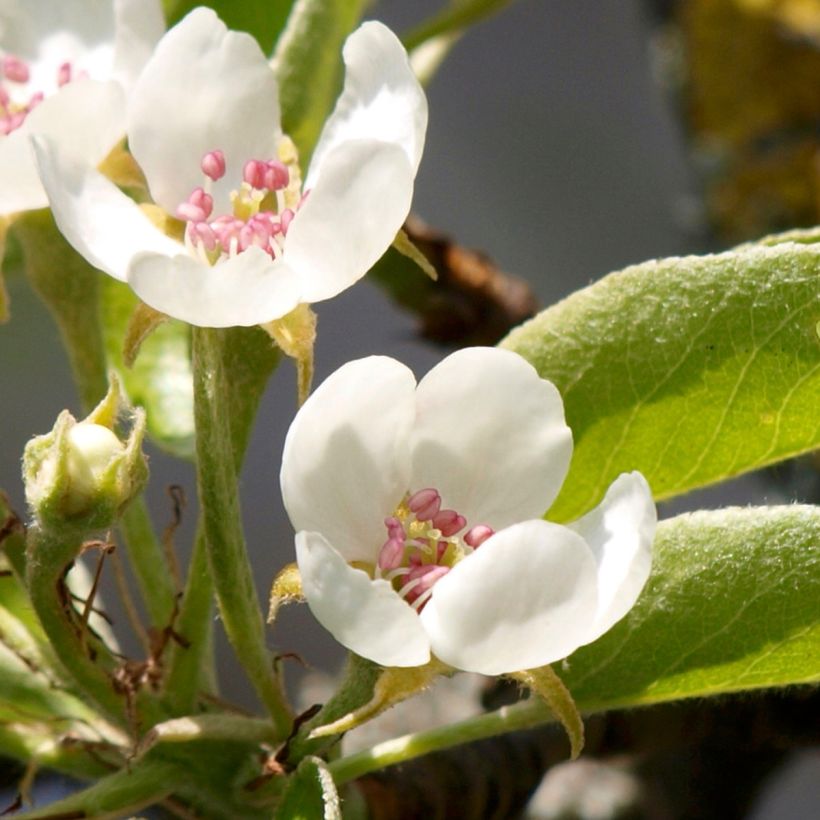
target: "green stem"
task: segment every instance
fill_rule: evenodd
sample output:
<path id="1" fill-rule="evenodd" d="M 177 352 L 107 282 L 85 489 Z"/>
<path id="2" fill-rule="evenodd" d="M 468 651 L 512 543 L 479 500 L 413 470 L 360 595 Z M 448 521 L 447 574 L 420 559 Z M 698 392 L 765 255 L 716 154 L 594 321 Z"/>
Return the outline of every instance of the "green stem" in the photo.
<path id="1" fill-rule="evenodd" d="M 212 667 L 212 610 L 213 582 L 209 571 L 207 545 L 201 526 L 194 541 L 194 548 L 189 567 L 186 587 L 179 613 L 174 628 L 176 633 L 186 641 L 185 646 L 175 643 L 171 651 L 168 674 L 165 685 L 166 700 L 174 714 L 188 714 L 194 712 L 199 692 L 210 684 L 209 678 Z"/>
<path id="2" fill-rule="evenodd" d="M 264 623 L 243 536 L 235 466 L 236 454 L 231 433 L 230 408 L 230 372 L 226 366 L 224 337 L 217 329 L 193 328 L 194 392 L 197 452 L 197 466 L 200 506 L 211 571 L 220 611 L 227 636 L 264 704 L 270 713 L 279 736 L 284 737 L 290 730 L 292 721 L 265 645 Z"/>
<path id="3" fill-rule="evenodd" d="M 439 35 L 456 32 L 485 18 L 499 11 L 505 6 L 510 4 L 513 0 L 464 0 L 434 15 L 401 38 L 408 52 L 430 39 Z"/>
<path id="4" fill-rule="evenodd" d="M 81 644 L 76 624 L 72 622 L 61 598 L 60 584 L 65 568 L 79 553 L 80 544 L 77 538 L 60 536 L 34 528 L 29 533 L 29 551 L 27 565 L 27 584 L 31 602 L 54 651 L 64 667 L 85 694 L 91 697 L 107 715 L 121 725 L 127 723 L 124 697 L 115 691 L 111 674 L 114 664 L 106 648 L 89 634 L 88 639 L 96 654 L 94 660 L 89 654 L 89 648 Z M 109 669 L 101 666 L 104 660 Z"/>
<path id="5" fill-rule="evenodd" d="M 413 759 L 432 752 L 516 730 L 528 728 L 556 720 L 549 708 L 539 700 L 532 699 L 495 711 L 477 716 L 446 726 L 407 735 L 389 740 L 364 751 L 331 762 L 328 766 L 336 784 L 340 786 L 370 772 Z"/>
<path id="6" fill-rule="evenodd" d="M 161 545 L 157 539 L 143 498 L 139 497 L 130 504 L 121 517 L 119 524 L 142 597 L 152 624 L 160 630 L 170 624 L 176 598 L 176 592 L 170 570 Z"/>
<path id="7" fill-rule="evenodd" d="M 161 761 L 148 761 L 114 773 L 85 789 L 40 809 L 24 812 L 14 816 L 24 820 L 46 820 L 50 818 L 94 818 L 98 820 L 121 818 L 131 816 L 143 808 L 159 802 L 172 793 L 182 774 L 177 767 Z"/>

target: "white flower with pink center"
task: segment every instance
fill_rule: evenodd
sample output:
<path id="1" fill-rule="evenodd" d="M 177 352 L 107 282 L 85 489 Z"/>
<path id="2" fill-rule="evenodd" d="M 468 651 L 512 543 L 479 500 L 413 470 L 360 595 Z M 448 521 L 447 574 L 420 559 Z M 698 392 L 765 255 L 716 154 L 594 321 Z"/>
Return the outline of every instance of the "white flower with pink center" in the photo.
<path id="1" fill-rule="evenodd" d="M 0 175 L 4 181 L 0 193 L 0 215 L 49 206 L 30 146 L 30 135 L 40 135 L 54 140 L 66 154 L 90 166 L 97 166 L 124 135 L 126 124 L 125 92 L 130 88 L 165 28 L 160 0 L 0 0 Z"/>
<path id="2" fill-rule="evenodd" d="M 622 474 L 613 482 L 600 505 L 571 525 L 563 526 L 542 519 L 561 487 L 571 458 L 572 440 L 558 390 L 515 353 L 492 348 L 470 348 L 448 356 L 417 384 L 408 368 L 390 358 L 372 357 L 349 363 L 330 376 L 303 405 L 287 433 L 280 482 L 286 508 L 296 531 L 296 550 L 304 594 L 315 617 L 347 648 L 384 666 L 414 666 L 428 663 L 432 654 L 455 668 L 492 675 L 538 667 L 562 658 L 603 634 L 630 610 L 648 577 L 657 515 L 647 483 L 639 473 Z"/>
<path id="3" fill-rule="evenodd" d="M 343 53 L 346 69 L 343 91 L 323 130 L 303 180 L 293 143 L 281 131 L 277 86 L 274 73 L 255 40 L 248 35 L 229 31 L 212 11 L 198 8 L 165 35 L 140 77 L 129 102 L 128 145 L 144 173 L 154 202 L 184 225 L 180 238 L 172 238 L 156 227 L 141 208 L 97 172 L 71 159 L 46 139 L 36 142 L 41 172 L 58 225 L 70 243 L 95 266 L 130 285 L 143 301 L 160 311 L 198 326 L 215 327 L 261 324 L 284 316 L 300 304 L 330 299 L 362 277 L 390 245 L 408 213 L 428 120 L 426 100 L 397 38 L 380 23 L 365 23 L 348 38 Z"/>

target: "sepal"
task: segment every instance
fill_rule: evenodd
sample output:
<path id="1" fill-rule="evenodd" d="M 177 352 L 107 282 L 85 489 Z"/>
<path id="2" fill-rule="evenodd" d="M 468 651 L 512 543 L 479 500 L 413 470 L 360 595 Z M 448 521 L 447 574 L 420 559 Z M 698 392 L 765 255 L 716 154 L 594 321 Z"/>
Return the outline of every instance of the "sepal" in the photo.
<path id="1" fill-rule="evenodd" d="M 26 446 L 23 459 L 23 471 L 27 501 L 38 524 L 44 529 L 61 529 L 66 527 L 86 531 L 110 527 L 123 510 L 141 489 L 147 478 L 147 465 L 141 449 L 145 430 L 145 413 L 139 409 L 133 411 L 131 431 L 123 441 L 114 429 L 123 401 L 118 381 L 113 378 L 108 393 L 87 418 L 79 422 L 66 410 L 60 414 L 52 432 L 34 438 Z"/>

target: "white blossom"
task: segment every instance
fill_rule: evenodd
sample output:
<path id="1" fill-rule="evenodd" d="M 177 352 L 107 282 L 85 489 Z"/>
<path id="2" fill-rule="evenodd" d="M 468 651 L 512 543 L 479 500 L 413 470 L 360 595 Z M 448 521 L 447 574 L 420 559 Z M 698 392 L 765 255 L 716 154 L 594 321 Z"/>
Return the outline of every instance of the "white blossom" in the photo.
<path id="1" fill-rule="evenodd" d="M 160 0 L 0 0 L 0 175 L 4 180 L 0 195 L 0 214 L 5 215 L 48 206 L 48 199 L 40 180 L 29 140 L 34 134 L 51 139 L 68 155 L 91 168 L 101 162 L 124 135 L 126 124 L 126 94 L 165 29 Z"/>
<path id="2" fill-rule="evenodd" d="M 622 474 L 613 482 L 599 506 L 568 527 L 542 520 L 562 485 L 571 458 L 572 440 L 558 390 L 516 354 L 498 349 L 472 347 L 447 357 L 416 385 L 412 372 L 392 358 L 372 357 L 348 363 L 326 380 L 299 411 L 286 438 L 280 479 L 285 505 L 296 531 L 296 554 L 306 600 L 317 619 L 346 647 L 385 666 L 417 666 L 435 656 L 455 668 L 492 675 L 541 666 L 564 657 L 603 634 L 632 607 L 649 574 L 656 513 L 647 483 L 639 473 Z"/>
<path id="3" fill-rule="evenodd" d="M 347 39 L 343 54 L 346 70 L 343 91 L 321 134 L 304 181 L 293 144 L 282 132 L 275 74 L 254 39 L 247 34 L 229 31 L 210 9 L 196 9 L 165 35 L 142 73 L 130 100 L 127 131 L 130 149 L 144 172 L 154 203 L 182 222 L 179 239 L 165 234 L 142 209 L 97 172 L 67 156 L 45 139 L 37 143 L 41 172 L 59 228 L 76 249 L 99 269 L 130 284 L 141 299 L 159 311 L 199 326 L 217 327 L 261 324 L 284 316 L 298 305 L 330 298 L 357 281 L 388 248 L 409 211 L 415 175 L 423 147 L 427 116 L 426 100 L 397 38 L 380 23 L 365 23 Z"/>

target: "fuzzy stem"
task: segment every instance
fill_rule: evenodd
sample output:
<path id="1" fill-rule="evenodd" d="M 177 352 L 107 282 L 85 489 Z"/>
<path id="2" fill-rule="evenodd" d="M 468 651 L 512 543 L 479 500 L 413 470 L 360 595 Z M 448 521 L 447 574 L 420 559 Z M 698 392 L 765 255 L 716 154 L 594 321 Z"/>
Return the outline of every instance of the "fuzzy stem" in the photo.
<path id="1" fill-rule="evenodd" d="M 243 536 L 235 466 L 236 457 L 231 428 L 229 399 L 231 374 L 226 367 L 226 338 L 220 331 L 203 328 L 193 328 L 194 393 L 197 451 L 197 468 L 202 520 L 213 582 L 225 630 L 234 649 L 271 716 L 280 738 L 288 735 L 292 720 L 265 644 L 264 623 Z"/>
<path id="2" fill-rule="evenodd" d="M 328 767 L 337 785 L 341 785 L 371 772 L 447 748 L 516 730 L 529 728 L 556 720 L 551 711 L 539 700 L 531 699 L 496 711 L 476 716 L 453 724 L 395 738 L 377 745 L 369 749 L 331 762 Z"/>

